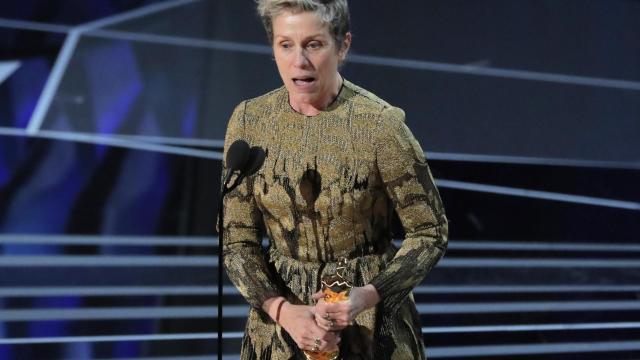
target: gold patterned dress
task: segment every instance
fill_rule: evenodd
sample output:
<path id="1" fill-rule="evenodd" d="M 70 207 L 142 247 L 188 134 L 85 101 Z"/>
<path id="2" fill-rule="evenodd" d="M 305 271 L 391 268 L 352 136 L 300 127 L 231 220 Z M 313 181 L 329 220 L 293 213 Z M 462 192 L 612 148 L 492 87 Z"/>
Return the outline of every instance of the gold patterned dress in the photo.
<path id="1" fill-rule="evenodd" d="M 225 140 L 225 155 L 229 144 L 238 139 L 263 148 L 267 154 L 265 162 L 260 170 L 227 195 L 224 204 L 224 265 L 229 277 L 251 306 L 241 352 L 241 359 L 305 359 L 292 338 L 261 309 L 262 302 L 271 297 L 284 296 L 292 303 L 313 305 L 311 295 L 320 290 L 322 274 L 335 273 L 338 259 L 348 258 L 347 278 L 355 286 L 374 285 L 382 299 L 378 305 L 359 314 L 352 325 L 342 331 L 340 349 L 343 359 L 425 359 L 419 316 L 411 292 L 443 255 L 447 245 L 447 221 L 440 198 L 422 150 L 404 122 L 404 112 L 365 90 L 345 80 L 336 99 L 326 110 L 312 117 L 297 113 L 289 104 L 287 91 L 284 87 L 237 105 L 230 119 Z M 402 222 L 406 235 L 399 249 L 393 247 L 390 229 L 394 210 Z M 263 234 L 269 238 L 268 250 L 261 246 Z"/>

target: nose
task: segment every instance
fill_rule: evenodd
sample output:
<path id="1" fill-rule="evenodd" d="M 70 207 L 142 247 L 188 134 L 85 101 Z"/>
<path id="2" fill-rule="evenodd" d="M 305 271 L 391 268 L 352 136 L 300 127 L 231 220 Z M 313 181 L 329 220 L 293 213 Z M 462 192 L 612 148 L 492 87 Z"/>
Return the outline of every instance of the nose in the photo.
<path id="1" fill-rule="evenodd" d="M 299 48 L 296 52 L 295 54 L 294 65 L 297 67 L 301 68 L 305 68 L 309 66 L 310 62 L 303 48 Z"/>

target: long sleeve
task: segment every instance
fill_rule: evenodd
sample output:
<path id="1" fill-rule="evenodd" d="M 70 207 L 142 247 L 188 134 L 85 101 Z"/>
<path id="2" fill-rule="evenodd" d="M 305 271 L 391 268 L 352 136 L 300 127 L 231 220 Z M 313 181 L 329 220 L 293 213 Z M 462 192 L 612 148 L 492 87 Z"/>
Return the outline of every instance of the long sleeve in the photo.
<path id="1" fill-rule="evenodd" d="M 223 203 L 224 213 L 223 225 L 224 237 L 223 241 L 224 259 L 224 265 L 230 279 L 251 306 L 260 309 L 264 301 L 272 297 L 279 296 L 280 292 L 265 260 L 265 255 L 261 243 L 260 225 L 262 220 L 261 213 L 256 204 L 253 194 L 253 177 L 250 176 L 226 196 Z M 229 121 L 225 138 L 224 153 L 225 160 L 228 147 L 237 139 L 246 139 L 245 134 L 244 112 L 246 101 L 236 107 Z M 226 176 L 227 170 L 223 161 L 222 177 Z"/>
<path id="2" fill-rule="evenodd" d="M 385 269 L 372 279 L 371 284 L 375 286 L 387 311 L 394 311 L 415 286 L 418 285 L 444 254 L 447 245 L 448 231 L 447 221 L 439 194 L 421 148 L 404 122 L 404 113 L 401 109 L 390 107 L 382 112 L 378 126 L 376 145 L 376 161 L 383 185 L 403 225 L 406 235 L 401 247 Z"/>

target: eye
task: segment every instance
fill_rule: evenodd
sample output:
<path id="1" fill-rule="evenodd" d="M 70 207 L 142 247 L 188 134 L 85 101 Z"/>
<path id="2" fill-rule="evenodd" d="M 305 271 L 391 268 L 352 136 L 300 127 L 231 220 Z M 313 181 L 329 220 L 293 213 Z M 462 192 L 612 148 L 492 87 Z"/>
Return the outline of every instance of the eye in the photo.
<path id="1" fill-rule="evenodd" d="M 292 46 L 293 45 L 289 42 L 281 42 L 280 45 L 281 48 L 286 49 L 290 49 Z"/>
<path id="2" fill-rule="evenodd" d="M 316 49 L 320 49 L 322 47 L 322 43 L 319 41 L 312 41 L 307 44 L 307 48 L 314 50 Z"/>

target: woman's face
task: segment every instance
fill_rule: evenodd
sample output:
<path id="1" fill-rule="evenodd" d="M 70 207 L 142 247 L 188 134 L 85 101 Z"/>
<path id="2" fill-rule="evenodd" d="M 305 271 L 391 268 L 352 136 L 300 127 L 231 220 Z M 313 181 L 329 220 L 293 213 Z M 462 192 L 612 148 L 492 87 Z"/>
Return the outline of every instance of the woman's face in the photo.
<path id="1" fill-rule="evenodd" d="M 339 51 L 330 33 L 327 25 L 323 24 L 314 12 L 285 12 L 273 18 L 272 24 L 273 32 L 273 48 L 275 60 L 282 80 L 289 93 L 291 102 L 299 102 L 309 104 L 320 110 L 327 106 L 336 94 L 340 83 L 340 77 L 338 73 L 338 66 L 345 58 L 351 35 L 346 36 L 345 42 Z"/>

